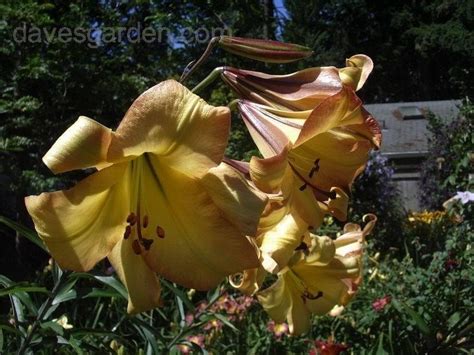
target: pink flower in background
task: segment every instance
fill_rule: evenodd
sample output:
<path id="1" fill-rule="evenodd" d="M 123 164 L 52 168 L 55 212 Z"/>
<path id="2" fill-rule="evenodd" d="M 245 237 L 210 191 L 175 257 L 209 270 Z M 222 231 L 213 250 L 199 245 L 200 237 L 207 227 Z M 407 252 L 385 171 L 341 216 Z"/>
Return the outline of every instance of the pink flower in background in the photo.
<path id="1" fill-rule="evenodd" d="M 309 355 L 337 355 L 346 350 L 350 347 L 344 344 L 335 343 L 332 337 L 331 337 L 326 341 L 316 340 L 315 343 L 315 348 L 314 348 L 310 350 Z"/>
<path id="2" fill-rule="evenodd" d="M 379 299 L 376 299 L 372 304 L 373 309 L 378 312 L 384 309 L 391 301 L 391 296 L 387 295 Z"/>
<path id="3" fill-rule="evenodd" d="M 276 323 L 272 320 L 270 320 L 267 325 L 267 329 L 274 334 L 274 335 L 279 341 L 285 334 L 286 336 L 289 332 L 289 327 L 287 323 Z"/>
<path id="4" fill-rule="evenodd" d="M 446 271 L 451 271 L 455 269 L 459 266 L 459 262 L 456 260 L 451 258 L 446 260 L 444 266 Z"/>
<path id="5" fill-rule="evenodd" d="M 223 325 L 222 321 L 221 321 L 217 319 L 214 319 L 206 323 L 205 327 L 204 325 L 204 330 L 209 331 L 216 330 L 214 331 L 219 331 L 222 329 Z"/>
<path id="6" fill-rule="evenodd" d="M 193 343 L 199 346 L 200 347 L 202 348 L 206 347 L 204 343 L 205 339 L 204 335 L 194 335 L 186 337 L 186 341 Z M 178 349 L 181 353 L 182 354 L 190 354 L 193 352 L 193 348 L 187 345 L 181 344 L 182 345 L 178 345 Z"/>

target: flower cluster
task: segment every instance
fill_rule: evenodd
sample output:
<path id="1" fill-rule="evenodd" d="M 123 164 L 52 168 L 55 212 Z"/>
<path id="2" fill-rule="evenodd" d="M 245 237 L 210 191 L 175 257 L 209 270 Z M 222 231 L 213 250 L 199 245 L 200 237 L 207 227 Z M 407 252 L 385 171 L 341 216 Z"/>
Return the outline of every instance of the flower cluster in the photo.
<path id="1" fill-rule="evenodd" d="M 349 349 L 348 345 L 337 343 L 334 341 L 333 337 L 331 337 L 326 341 L 322 340 L 318 340 L 314 341 L 315 347 L 309 351 L 309 355 L 337 355 Z"/>
<path id="2" fill-rule="evenodd" d="M 272 333 L 277 340 L 281 340 L 284 336 L 288 335 L 289 331 L 289 327 L 287 323 L 286 322 L 282 323 L 276 323 L 272 320 L 270 320 L 267 325 L 267 329 Z"/>
<path id="3" fill-rule="evenodd" d="M 391 296 L 387 295 L 379 299 L 376 299 L 372 304 L 373 309 L 378 312 L 382 311 L 387 305 L 391 303 Z"/>
<path id="4" fill-rule="evenodd" d="M 444 211 L 423 211 L 421 212 L 412 212 L 408 217 L 409 222 L 413 223 L 417 223 L 430 224 L 434 222 L 437 222 L 441 220 L 446 216 L 446 212 Z"/>
<path id="5" fill-rule="evenodd" d="M 26 197 L 26 205 L 38 233 L 60 266 L 74 271 L 89 271 L 105 256 L 129 291 L 128 311 L 135 314 L 160 305 L 160 276 L 183 286 L 199 290 L 209 290 L 229 275 L 232 285 L 248 295 L 254 295 L 275 322 L 287 324 L 292 335 L 309 330 L 311 314 L 324 314 L 347 303 L 355 293 L 362 277 L 361 258 L 365 238 L 375 225 L 376 217 L 367 214 L 365 228 L 349 222 L 336 240 L 315 234 L 327 215 L 345 222 L 351 185 L 364 168 L 371 150 L 380 148 L 381 132 L 376 121 L 364 108 L 356 93 L 364 84 L 374 65 L 366 55 L 355 55 L 348 59 L 344 68 L 326 67 L 310 68 L 287 75 L 274 75 L 229 67 L 219 68 L 222 79 L 237 93 L 239 111 L 262 157 L 253 156 L 249 163 L 231 160 L 223 156 L 230 130 L 230 110 L 226 107 L 214 107 L 176 81 L 170 80 L 160 83 L 141 94 L 130 107 L 116 130 L 112 130 L 83 115 L 60 136 L 42 160 L 55 173 L 92 168 L 97 171 L 70 189 Z M 227 38 L 220 44 L 232 52 L 248 54 L 252 58 L 284 62 L 306 56 L 310 53 L 304 47 L 261 41 Z M 248 298 L 236 299 L 226 295 L 211 307 L 238 320 L 251 303 Z M 272 286 L 262 290 L 263 281 L 270 272 L 278 277 Z M 192 66 L 182 80 L 196 69 Z M 217 320 L 209 329 L 221 326 Z"/>
<path id="6" fill-rule="evenodd" d="M 243 320 L 247 311 L 256 301 L 251 297 L 246 295 L 242 295 L 235 297 L 225 292 L 217 301 L 209 305 L 207 301 L 203 301 L 198 304 L 194 313 L 188 313 L 185 317 L 186 323 L 190 325 L 197 319 L 206 312 L 210 312 L 210 314 L 221 313 L 225 315 L 228 320 L 234 322 Z M 212 319 L 204 325 L 204 330 L 208 331 L 215 330 L 219 331 L 222 328 L 223 324 L 219 319 Z"/>

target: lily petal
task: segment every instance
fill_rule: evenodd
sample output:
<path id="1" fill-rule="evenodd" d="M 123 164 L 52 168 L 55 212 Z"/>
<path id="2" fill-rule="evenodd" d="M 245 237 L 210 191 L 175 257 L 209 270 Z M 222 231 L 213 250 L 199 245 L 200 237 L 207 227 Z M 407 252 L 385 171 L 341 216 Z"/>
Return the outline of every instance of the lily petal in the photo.
<path id="1" fill-rule="evenodd" d="M 95 264 L 106 256 L 123 236 L 130 203 L 128 167 L 127 162 L 106 168 L 88 177 L 69 190 L 41 194 L 37 196 L 30 196 L 25 198 L 26 207 L 34 222 L 36 230 L 45 243 L 59 265 L 64 268 L 76 271 L 86 271 L 91 269 Z"/>
<path id="2" fill-rule="evenodd" d="M 277 108 L 284 108 L 292 110 L 304 110 L 313 109 L 326 98 L 335 94 L 342 88 L 342 84 L 337 69 L 333 67 L 310 68 L 290 74 L 284 75 L 272 75 L 260 72 L 243 70 L 229 67 L 225 67 L 222 72 L 222 76 L 225 82 L 238 93 L 240 97 L 254 102 Z"/>
<path id="3" fill-rule="evenodd" d="M 225 163 L 221 163 L 218 167 L 210 169 L 206 175 L 202 178 L 201 183 L 204 186 L 214 202 L 223 213 L 228 220 L 232 223 L 244 234 L 250 236 L 255 236 L 257 230 L 259 217 L 263 211 L 268 199 L 266 195 L 250 185 L 241 174 Z"/>
<path id="4" fill-rule="evenodd" d="M 275 227 L 263 234 L 260 247 L 264 261 L 267 258 L 273 260 L 273 263 L 263 263 L 264 267 L 268 265 L 274 265 L 274 268 L 270 269 L 267 268 L 267 271 L 275 273 L 284 268 L 292 256 L 295 250 L 300 244 L 304 235 L 307 230 L 307 224 L 296 216 L 291 214 L 286 214 L 275 226 Z"/>
<path id="5" fill-rule="evenodd" d="M 127 112 L 120 125 L 114 135 L 109 149 L 108 160 L 114 162 L 128 159 L 147 153 L 152 153 L 161 157 L 163 163 L 176 169 L 190 176 L 201 176 L 221 162 L 227 142 L 230 126 L 230 110 L 226 107 L 216 107 L 208 105 L 205 101 L 174 80 L 168 80 L 149 89 L 137 98 Z"/>
<path id="6" fill-rule="evenodd" d="M 80 116 L 77 121 L 64 132 L 45 155 L 43 161 L 49 169 L 56 174 L 69 171 L 93 167 L 102 168 L 110 164 L 107 163 L 107 153 L 112 137 L 112 131 L 108 128 L 93 120 L 84 116 Z"/>
<path id="7" fill-rule="evenodd" d="M 108 256 L 109 261 L 128 290 L 129 297 L 127 313 L 134 314 L 150 310 L 160 305 L 160 297 L 161 287 L 157 276 L 147 265 L 141 256 L 134 254 L 131 239 L 121 239 L 116 245 Z"/>
<path id="8" fill-rule="evenodd" d="M 343 83 L 351 87 L 357 91 L 361 89 L 365 83 L 368 77 L 372 71 L 374 66 L 373 62 L 370 57 L 362 54 L 358 54 L 353 56 L 346 60 L 346 67 L 339 69 L 339 74 L 341 79 Z"/>
<path id="9" fill-rule="evenodd" d="M 145 237 L 153 239 L 149 251 L 143 250 L 143 257 L 150 268 L 170 280 L 184 286 L 201 290 L 212 288 L 225 277 L 242 270 L 258 267 L 258 258 L 254 248 L 242 233 L 229 218 L 231 203 L 235 202 L 234 197 L 223 196 L 223 185 L 219 184 L 211 195 L 208 191 L 209 185 L 205 186 L 200 179 L 193 178 L 163 163 L 160 157 L 149 154 L 147 158 L 149 167 L 143 170 L 143 188 L 146 194 L 154 198 L 143 198 L 143 211 L 148 211 L 150 230 Z M 248 219 L 249 215 L 239 215 L 237 225 L 241 225 L 243 219 Z M 259 205 L 262 201 L 254 196 L 250 203 Z M 155 235 L 154 228 L 159 228 L 162 232 L 160 236 Z M 241 208 L 246 209 L 246 201 L 241 199 Z M 258 209 L 254 215 L 258 219 Z M 240 180 L 237 185 L 243 188 Z M 212 180 L 216 175 L 207 177 Z M 214 199 L 220 200 L 217 205 Z M 253 228 L 251 222 L 249 230 Z"/>
<path id="10" fill-rule="evenodd" d="M 307 141 L 322 133 L 326 132 L 334 128 L 349 125 L 364 124 L 364 117 L 362 113 L 362 105 L 361 101 L 356 95 L 352 89 L 344 87 L 337 93 L 327 98 L 318 106 L 314 109 L 306 121 L 302 130 L 295 144 L 296 147 L 303 144 Z"/>

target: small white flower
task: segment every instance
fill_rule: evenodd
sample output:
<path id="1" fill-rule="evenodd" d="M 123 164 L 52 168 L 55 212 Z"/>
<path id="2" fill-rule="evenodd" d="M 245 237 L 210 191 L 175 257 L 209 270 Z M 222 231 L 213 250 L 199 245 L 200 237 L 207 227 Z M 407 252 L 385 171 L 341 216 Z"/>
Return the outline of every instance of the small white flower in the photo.
<path id="1" fill-rule="evenodd" d="M 468 203 L 469 202 L 474 201 L 474 193 L 473 193 L 469 191 L 458 191 L 455 197 L 453 198 L 460 200 L 460 201 L 463 205 Z"/>

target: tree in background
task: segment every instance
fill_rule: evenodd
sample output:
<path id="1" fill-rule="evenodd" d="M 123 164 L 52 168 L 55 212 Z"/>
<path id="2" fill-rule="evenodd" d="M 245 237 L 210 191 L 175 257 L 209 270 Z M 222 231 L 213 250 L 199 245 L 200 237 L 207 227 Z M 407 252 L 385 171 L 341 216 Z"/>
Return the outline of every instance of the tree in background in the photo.
<path id="1" fill-rule="evenodd" d="M 236 35 L 260 38 L 266 29 L 268 36 L 273 37 L 273 10 L 271 2 L 265 3 L 266 11 L 261 4 L 252 1 L 238 2 L 167 1 L 147 2 L 96 1 L 64 2 L 57 1 L 47 2 L 29 0 L 23 2 L 7 1 L 0 4 L 0 123 L 0 192 L 4 202 L 0 208 L 0 214 L 27 222 L 23 201 L 24 196 L 69 185 L 84 173 L 76 172 L 56 178 L 45 167 L 40 159 L 56 139 L 81 113 L 111 127 L 116 126 L 135 97 L 147 88 L 167 78 L 178 78 L 185 64 L 200 56 L 207 45 L 206 38 L 199 38 L 204 22 L 206 29 L 227 29 Z M 160 41 L 136 41 L 133 35 L 110 41 L 105 41 L 106 29 L 133 28 L 138 26 L 155 28 L 161 35 Z M 12 241 L 5 247 L 4 269 L 11 272 L 23 270 L 19 260 L 35 260 L 38 250 L 21 251 L 25 258 L 17 258 L 15 251 L 16 247 Z M 49 39 L 45 36 L 62 28 L 73 30 L 79 28 L 93 31 L 92 37 L 83 41 L 63 41 L 54 36 Z M 214 67 L 225 63 L 238 66 L 239 60 L 220 52 L 215 55 L 190 84 L 196 83 Z M 241 148 L 249 144 L 250 140 L 238 131 L 232 157 L 242 156 Z M 221 87 L 211 96 L 216 100 L 230 93 Z M 12 234 L 3 228 L 2 233 Z"/>
<path id="2" fill-rule="evenodd" d="M 433 100 L 459 98 L 472 93 L 474 80 L 474 58 L 474 3 L 470 1 L 437 0 L 433 1 L 392 1 L 334 0 L 328 1 L 310 0 L 305 2 L 293 1 L 285 1 L 285 5 L 290 17 L 284 27 L 283 36 L 286 41 L 292 42 L 304 40 L 305 44 L 315 51 L 315 55 L 302 65 L 342 65 L 344 59 L 356 53 L 365 53 L 375 61 L 375 71 L 361 96 L 368 102 Z"/>

